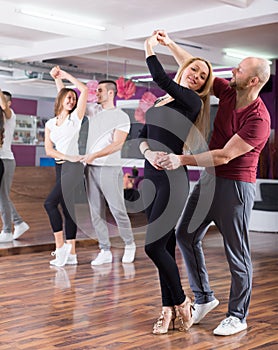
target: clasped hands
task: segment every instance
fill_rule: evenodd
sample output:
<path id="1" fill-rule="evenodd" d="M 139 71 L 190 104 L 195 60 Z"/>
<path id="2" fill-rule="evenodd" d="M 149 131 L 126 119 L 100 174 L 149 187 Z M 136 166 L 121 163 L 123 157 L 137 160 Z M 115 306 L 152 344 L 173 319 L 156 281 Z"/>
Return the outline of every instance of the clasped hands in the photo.
<path id="1" fill-rule="evenodd" d="M 63 70 L 58 66 L 55 66 L 51 69 L 50 74 L 51 76 L 54 80 L 59 78 L 62 79 L 66 79 L 67 75 L 67 74 L 68 73 Z"/>
<path id="2" fill-rule="evenodd" d="M 180 156 L 172 153 L 167 154 L 166 152 L 152 151 L 148 150 L 150 151 L 146 152 L 145 157 L 152 165 L 152 166 L 158 170 L 174 170 L 180 167 L 181 163 Z"/>
<path id="3" fill-rule="evenodd" d="M 145 41 L 152 45 L 150 46 L 155 46 L 158 44 L 165 46 L 169 45 L 172 41 L 168 35 L 164 30 L 155 30 L 152 35 L 148 38 Z"/>

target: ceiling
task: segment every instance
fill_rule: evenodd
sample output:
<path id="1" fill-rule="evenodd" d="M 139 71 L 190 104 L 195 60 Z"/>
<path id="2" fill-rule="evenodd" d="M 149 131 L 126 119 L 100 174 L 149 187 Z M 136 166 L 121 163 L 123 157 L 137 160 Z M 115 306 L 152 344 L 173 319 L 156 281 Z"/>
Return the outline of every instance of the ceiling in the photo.
<path id="1" fill-rule="evenodd" d="M 50 68 L 57 64 L 83 79 L 92 79 L 115 78 L 122 76 L 126 78 L 148 75 L 144 54 L 144 41 L 155 29 L 164 28 L 172 38 L 193 55 L 207 58 L 216 67 L 232 67 L 238 64 L 240 59 L 228 56 L 225 50 L 230 49 L 245 55 L 259 55 L 271 60 L 278 59 L 278 0 L 174 0 L 166 2 L 154 0 L 79 0 L 14 0 L 12 1 L 0 1 L 0 87 L 24 94 L 36 90 L 38 94 L 53 94 L 54 88 L 48 74 Z M 177 65 L 167 49 L 159 46 L 155 49 L 165 69 L 169 72 L 176 71 Z M 41 15 L 48 15 L 51 19 L 39 18 L 23 13 L 30 10 L 35 11 Z M 81 26 L 87 23 L 106 27 L 103 31 Z M 54 18 L 58 16 L 68 20 L 74 20 L 74 24 L 57 22 Z"/>

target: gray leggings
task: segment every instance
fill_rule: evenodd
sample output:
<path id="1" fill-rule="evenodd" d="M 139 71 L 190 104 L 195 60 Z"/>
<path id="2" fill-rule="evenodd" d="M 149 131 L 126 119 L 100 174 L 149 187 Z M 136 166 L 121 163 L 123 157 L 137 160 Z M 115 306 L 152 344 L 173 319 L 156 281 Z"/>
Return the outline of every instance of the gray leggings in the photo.
<path id="1" fill-rule="evenodd" d="M 232 180 L 213 176 L 204 172 L 189 198 L 188 202 L 181 218 L 177 231 L 177 240 L 182 253 L 186 266 L 191 289 L 194 293 L 196 303 L 200 304 L 208 302 L 214 299 L 213 292 L 210 288 L 208 275 L 205 262 L 202 245 L 202 241 L 212 220 L 219 230 L 223 238 L 224 242 L 225 251 L 231 274 L 231 281 L 229 303 L 227 316 L 235 316 L 242 320 L 246 319 L 250 302 L 252 283 L 252 265 L 250 253 L 248 228 L 250 217 L 255 195 L 255 184 L 246 182 Z"/>
<path id="2" fill-rule="evenodd" d="M 85 171 L 86 187 L 92 223 L 94 227 L 99 243 L 99 249 L 109 250 L 111 245 L 109 237 L 109 232 L 106 219 L 106 201 L 115 220 L 121 237 L 125 244 L 128 245 L 133 243 L 134 239 L 130 221 L 125 205 L 123 187 L 123 173 L 121 167 L 113 166 L 93 166 L 87 165 Z"/>
<path id="3" fill-rule="evenodd" d="M 12 224 L 18 225 L 23 222 L 23 220 L 16 210 L 13 203 L 10 198 L 10 192 L 16 164 L 14 159 L 2 159 L 3 163 L 4 171 L 1 183 L 0 190 L 0 209 L 3 225 L 3 231 L 6 233 L 12 233 Z"/>

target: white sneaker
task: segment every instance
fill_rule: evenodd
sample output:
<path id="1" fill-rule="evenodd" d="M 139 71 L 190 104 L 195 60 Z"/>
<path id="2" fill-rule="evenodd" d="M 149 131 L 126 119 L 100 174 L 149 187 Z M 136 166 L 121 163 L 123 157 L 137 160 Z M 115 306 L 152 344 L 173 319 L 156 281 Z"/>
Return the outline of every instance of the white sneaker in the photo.
<path id="1" fill-rule="evenodd" d="M 51 253 L 52 255 L 56 255 L 56 259 L 55 259 L 51 261 L 50 262 L 51 265 L 60 266 L 60 267 L 65 265 L 67 261 L 70 254 L 71 248 L 72 250 L 72 245 L 68 243 L 64 243 L 64 245 L 60 248 L 58 248 L 54 251 L 56 252 Z"/>
<path id="2" fill-rule="evenodd" d="M 67 260 L 65 265 L 76 265 L 78 264 L 77 255 L 75 254 L 69 254 L 69 256 Z M 54 259 L 49 262 L 50 264 L 51 265 L 56 266 L 57 260 L 56 258 Z M 56 254 L 56 251 L 55 251 L 50 254 L 53 256 L 57 255 Z"/>
<path id="3" fill-rule="evenodd" d="M 136 250 L 136 246 L 134 242 L 133 243 L 129 245 L 125 245 L 124 255 L 123 255 L 122 259 L 122 263 L 132 263 L 134 261 Z"/>
<path id="4" fill-rule="evenodd" d="M 218 306 L 219 302 L 219 300 L 215 299 L 210 302 L 202 304 L 194 304 L 194 308 L 192 312 L 193 324 L 197 324 L 206 316 L 208 312 L 212 311 L 214 308 Z"/>
<path id="5" fill-rule="evenodd" d="M 13 239 L 17 239 L 30 228 L 28 224 L 25 222 L 20 223 L 22 224 L 16 225 L 14 226 L 14 230 Z"/>
<path id="6" fill-rule="evenodd" d="M 113 258 L 110 250 L 105 250 L 101 249 L 100 253 L 98 254 L 97 258 L 92 261 L 91 260 L 91 265 L 94 266 L 100 265 L 108 263 L 111 263 Z"/>
<path id="7" fill-rule="evenodd" d="M 213 334 L 218 335 L 227 336 L 235 334 L 244 330 L 247 329 L 247 323 L 245 322 L 240 322 L 242 321 L 238 318 L 233 316 L 229 316 L 229 317 L 225 319 L 220 323 L 218 327 L 214 329 Z"/>
<path id="8" fill-rule="evenodd" d="M 76 265 L 78 264 L 77 255 L 78 254 L 69 254 L 69 256 L 67 260 L 66 265 Z"/>
<path id="9" fill-rule="evenodd" d="M 5 233 L 2 231 L 0 235 L 0 243 L 12 242 L 13 240 L 13 234 L 11 233 Z"/>

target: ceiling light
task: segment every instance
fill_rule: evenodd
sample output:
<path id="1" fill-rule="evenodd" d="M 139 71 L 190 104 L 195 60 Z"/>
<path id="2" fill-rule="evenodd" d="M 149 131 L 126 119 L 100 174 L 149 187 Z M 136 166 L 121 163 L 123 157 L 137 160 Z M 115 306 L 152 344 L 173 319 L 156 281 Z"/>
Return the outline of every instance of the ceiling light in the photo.
<path id="1" fill-rule="evenodd" d="M 272 63 L 272 61 L 271 61 L 264 56 L 260 54 L 243 52 L 236 51 L 236 50 L 227 49 L 223 51 L 227 54 L 225 55 L 234 58 L 243 59 L 249 57 L 260 57 L 266 59 L 269 64 L 271 65 Z"/>
<path id="2" fill-rule="evenodd" d="M 232 75 L 232 68 L 228 68 L 230 69 L 219 69 L 213 70 L 213 72 L 214 76 L 223 77 L 231 77 Z"/>
<path id="3" fill-rule="evenodd" d="M 0 70 L 3 71 L 11 72 L 15 69 L 9 67 L 1 66 L 0 65 Z"/>
<path id="4" fill-rule="evenodd" d="M 141 77 L 137 76 L 139 77 L 134 77 L 130 78 L 133 80 L 131 81 L 138 82 L 152 82 L 153 80 L 153 78 L 149 76 L 143 76 Z"/>
<path id="5" fill-rule="evenodd" d="M 68 18 L 57 15 L 55 15 L 52 13 L 48 12 L 48 13 L 43 10 L 20 9 L 15 11 L 24 15 L 46 19 L 62 23 L 70 24 L 87 28 L 103 31 L 107 29 L 103 26 L 96 25 L 86 22 L 84 22 L 84 19 L 80 18 Z"/>

